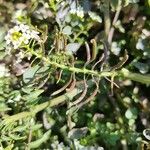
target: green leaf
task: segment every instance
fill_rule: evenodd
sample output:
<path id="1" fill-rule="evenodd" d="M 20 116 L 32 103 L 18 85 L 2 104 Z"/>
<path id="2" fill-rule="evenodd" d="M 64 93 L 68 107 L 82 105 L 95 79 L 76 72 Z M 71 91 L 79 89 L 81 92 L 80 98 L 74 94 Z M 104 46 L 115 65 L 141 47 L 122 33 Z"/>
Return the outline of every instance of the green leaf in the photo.
<path id="1" fill-rule="evenodd" d="M 110 134 L 106 136 L 106 138 L 107 142 L 111 145 L 116 145 L 116 143 L 120 138 L 120 136 L 115 133 L 110 133 Z"/>
<path id="2" fill-rule="evenodd" d="M 22 136 L 22 137 L 16 134 L 9 134 L 9 138 L 10 137 L 14 140 L 23 140 L 27 138 L 26 136 Z"/>
<path id="3" fill-rule="evenodd" d="M 13 132 L 22 132 L 26 130 L 27 130 L 28 126 L 29 125 L 25 125 L 21 126 L 17 126 L 17 127 L 13 129 Z"/>
<path id="4" fill-rule="evenodd" d="M 36 102 L 38 102 L 38 98 L 40 94 L 44 92 L 44 90 L 36 90 L 31 92 L 29 93 L 31 94 L 23 96 L 23 99 L 27 101 L 27 104 L 32 104 Z"/>
<path id="5" fill-rule="evenodd" d="M 8 146 L 3 149 L 5 150 L 12 150 L 12 149 L 14 146 L 14 144 L 10 144 L 12 145 L 8 145 Z M 0 146 L 0 148 L 1 148 L 1 147 Z"/>
<path id="6" fill-rule="evenodd" d="M 144 74 L 148 72 L 149 70 L 149 65 L 145 63 L 138 62 L 135 62 L 131 64 L 136 67 L 140 72 L 140 73 Z"/>
<path id="7" fill-rule="evenodd" d="M 62 32 L 67 35 L 71 35 L 72 33 L 72 31 L 70 30 L 72 30 L 70 26 L 66 26 L 64 27 Z"/>
<path id="8" fill-rule="evenodd" d="M 79 43 L 69 43 L 66 47 L 67 52 L 71 54 L 74 53 L 76 53 L 79 48 L 80 48 L 81 44 Z"/>
<path id="9" fill-rule="evenodd" d="M 43 125 L 41 124 L 35 124 L 37 125 L 32 125 L 31 128 L 32 131 L 36 131 L 40 129 Z"/>
<path id="10" fill-rule="evenodd" d="M 23 75 L 23 79 L 24 83 L 27 83 L 31 81 L 32 79 L 33 81 L 33 77 L 34 78 L 37 71 L 39 70 L 40 66 L 36 65 L 36 66 L 29 68 L 25 71 Z"/>
<path id="11" fill-rule="evenodd" d="M 51 130 L 48 131 L 39 139 L 30 143 L 29 143 L 28 147 L 29 145 L 29 148 L 38 148 L 41 144 L 45 142 L 50 138 Z"/>
<path id="12" fill-rule="evenodd" d="M 128 119 L 136 119 L 137 118 L 137 114 L 138 112 L 136 108 L 131 108 L 127 109 L 127 111 L 125 113 L 125 117 Z"/>
<path id="13" fill-rule="evenodd" d="M 2 103 L 0 103 L 0 112 L 2 112 L 7 111 L 12 109 L 10 108 L 8 108 L 6 104 Z"/>

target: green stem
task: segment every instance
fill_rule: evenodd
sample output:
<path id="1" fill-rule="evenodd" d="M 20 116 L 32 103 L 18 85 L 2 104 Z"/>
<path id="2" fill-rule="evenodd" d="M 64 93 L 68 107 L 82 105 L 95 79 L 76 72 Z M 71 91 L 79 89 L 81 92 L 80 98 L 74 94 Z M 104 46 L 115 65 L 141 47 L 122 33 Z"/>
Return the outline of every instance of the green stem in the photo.
<path id="1" fill-rule="evenodd" d="M 111 44 L 112 42 L 113 37 L 115 30 L 115 25 L 118 20 L 122 7 L 121 4 L 123 3 L 120 1 L 118 1 L 118 5 L 117 8 L 114 19 L 113 18 L 112 27 L 110 29 L 108 36 L 108 43 Z"/>
<path id="2" fill-rule="evenodd" d="M 63 70 L 67 70 L 72 72 L 86 74 L 94 75 L 98 77 L 107 77 L 112 76 L 113 73 L 114 75 L 114 71 L 112 72 L 107 71 L 99 72 L 92 70 L 91 70 L 84 68 L 78 68 L 70 66 L 68 66 L 54 62 L 55 61 L 50 61 L 49 58 L 47 58 L 42 55 L 35 52 L 34 50 L 27 47 L 28 51 L 29 51 L 38 58 L 51 65 L 61 69 Z"/>
<path id="3" fill-rule="evenodd" d="M 128 70 L 124 68 L 120 71 L 104 71 L 100 72 L 92 70 L 89 70 L 85 68 L 78 68 L 70 66 L 62 65 L 64 64 L 59 64 L 55 62 L 50 61 L 48 58 L 44 57 L 41 55 L 37 53 L 33 50 L 30 49 L 30 52 L 38 58 L 48 63 L 49 64 L 59 68 L 63 70 L 67 70 L 72 72 L 86 74 L 93 75 L 100 78 L 103 77 L 110 77 L 114 75 L 117 76 L 123 76 L 125 78 L 131 79 L 131 80 L 146 84 L 150 84 L 150 75 L 144 75 L 136 73 L 129 72 Z"/>
<path id="4" fill-rule="evenodd" d="M 120 75 L 121 75 L 125 78 L 127 78 L 131 80 L 139 82 L 145 84 L 150 84 L 150 74 L 147 75 L 143 75 L 138 73 L 133 73 L 124 68 L 120 71 Z"/>
<path id="5" fill-rule="evenodd" d="M 72 91 L 65 93 L 65 94 L 53 99 L 51 99 L 48 101 L 38 105 L 32 108 L 32 111 L 30 111 L 22 112 L 12 116 L 10 116 L 4 119 L 1 123 L 1 125 L 5 125 L 21 119 L 28 117 L 33 116 L 37 113 L 43 110 L 48 107 L 53 107 L 58 105 L 64 102 L 68 99 L 70 100 L 71 99 L 75 96 L 81 92 L 82 91 L 77 88 L 73 89 Z"/>
<path id="6" fill-rule="evenodd" d="M 104 71 L 100 72 L 92 70 L 89 70 L 85 68 L 78 68 L 70 66 L 66 66 L 62 64 L 59 64 L 55 62 L 50 61 L 48 58 L 44 57 L 41 55 L 37 53 L 32 49 L 31 49 L 28 47 L 26 47 L 28 50 L 29 51 L 38 58 L 48 63 L 49 64 L 62 69 L 62 70 L 66 70 L 77 73 L 88 74 L 93 75 L 100 78 L 103 77 L 110 77 L 114 75 L 117 76 L 123 76 L 125 78 L 131 79 L 131 80 L 139 82 L 145 84 L 150 84 L 150 75 L 144 75 L 136 73 L 129 72 L 128 70 L 124 68 L 120 71 Z"/>
<path id="7" fill-rule="evenodd" d="M 108 36 L 110 29 L 111 24 L 110 15 L 110 0 L 106 0 L 104 3 L 104 21 L 105 33 L 106 38 L 107 40 Z"/>

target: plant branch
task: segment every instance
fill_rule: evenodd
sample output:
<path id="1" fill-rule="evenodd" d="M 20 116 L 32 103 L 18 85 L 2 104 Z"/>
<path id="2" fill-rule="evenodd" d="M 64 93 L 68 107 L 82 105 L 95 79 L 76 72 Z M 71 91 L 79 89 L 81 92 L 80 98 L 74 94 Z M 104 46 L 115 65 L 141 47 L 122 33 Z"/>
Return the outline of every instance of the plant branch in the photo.
<path id="1" fill-rule="evenodd" d="M 115 27 L 114 27 L 119 17 L 121 10 L 122 6 L 121 8 L 121 1 L 118 1 L 118 6 L 113 20 L 112 25 L 109 32 L 108 37 L 108 43 L 111 45 L 114 33 L 115 29 Z"/>
<path id="2" fill-rule="evenodd" d="M 114 76 L 114 75 L 119 77 L 120 76 L 125 77 L 123 78 L 131 79 L 131 80 L 146 84 L 150 84 L 150 75 L 144 75 L 136 73 L 129 72 L 128 70 L 124 68 L 120 71 L 113 70 L 111 71 L 103 71 L 99 72 L 94 70 L 91 70 L 83 68 L 78 68 L 70 66 L 62 65 L 64 64 L 59 64 L 55 62 L 50 61 L 48 58 L 44 57 L 41 55 L 40 55 L 34 51 L 31 52 L 31 53 L 40 59 L 41 59 L 51 65 L 53 65 L 64 70 L 67 70 L 75 73 L 79 73 L 92 75 L 100 78 L 105 77 L 109 77 Z"/>
<path id="3" fill-rule="evenodd" d="M 120 72 L 121 76 L 123 76 L 125 78 L 138 82 L 149 85 L 150 83 L 150 74 L 144 75 L 137 73 L 133 73 L 124 68 L 122 68 L 122 70 Z"/>
<path id="4" fill-rule="evenodd" d="M 104 0 L 104 8 L 103 13 L 104 11 L 104 26 L 105 30 L 104 28 L 105 32 L 105 35 L 107 40 L 110 29 L 111 24 L 110 15 L 110 0 L 106 0 L 105 2 Z"/>
<path id="5" fill-rule="evenodd" d="M 102 77 L 108 77 L 113 76 L 111 75 L 115 73 L 114 72 L 106 71 L 100 72 L 94 71 L 96 70 L 91 70 L 84 68 L 77 68 L 73 66 L 69 66 L 62 64 L 56 63 L 58 62 L 50 61 L 49 58 L 44 57 L 42 54 L 39 54 L 32 49 L 27 47 L 26 47 L 31 53 L 32 54 L 38 58 L 42 60 L 50 65 L 55 66 L 53 67 L 59 68 L 63 70 L 67 70 L 75 73 L 79 73 L 93 75 L 101 78 Z"/>
<path id="6" fill-rule="evenodd" d="M 15 115 L 6 117 L 1 123 L 0 126 L 3 125 L 1 126 L 8 124 L 9 124 L 15 121 L 28 117 L 33 116 L 37 113 L 43 110 L 48 107 L 53 107 L 58 105 L 64 102 L 69 99 L 70 100 L 75 96 L 79 94 L 82 90 L 81 88 L 81 90 L 77 88 L 74 88 L 72 91 L 68 92 L 67 92 L 64 94 L 56 98 L 52 99 L 51 99 L 48 101 L 38 105 L 32 108 L 32 111 L 28 111 L 19 113 Z"/>

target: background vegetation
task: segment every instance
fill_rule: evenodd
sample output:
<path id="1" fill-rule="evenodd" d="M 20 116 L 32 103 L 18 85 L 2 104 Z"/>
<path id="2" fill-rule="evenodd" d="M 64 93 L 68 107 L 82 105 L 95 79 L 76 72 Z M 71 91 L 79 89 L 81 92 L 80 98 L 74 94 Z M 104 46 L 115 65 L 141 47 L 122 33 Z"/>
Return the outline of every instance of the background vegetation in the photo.
<path id="1" fill-rule="evenodd" d="M 38 0 L 0 0 L 0 149 L 8 150 L 41 149 L 68 150 L 70 149 L 81 150 L 103 150 L 101 149 L 121 150 L 149 149 L 150 131 L 150 95 L 149 91 L 150 77 L 150 18 L 150 0 Z"/>

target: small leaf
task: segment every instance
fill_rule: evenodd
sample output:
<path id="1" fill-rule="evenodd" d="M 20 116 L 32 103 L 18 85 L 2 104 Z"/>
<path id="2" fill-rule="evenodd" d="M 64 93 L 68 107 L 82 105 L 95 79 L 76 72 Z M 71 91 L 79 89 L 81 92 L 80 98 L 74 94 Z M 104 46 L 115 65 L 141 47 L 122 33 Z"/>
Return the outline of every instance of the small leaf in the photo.
<path id="1" fill-rule="evenodd" d="M 149 65 L 144 63 L 138 62 L 134 62 L 132 65 L 136 67 L 140 72 L 140 73 L 144 74 L 148 72 L 149 70 Z"/>
<path id="2" fill-rule="evenodd" d="M 26 136 L 22 136 L 22 137 L 18 135 L 14 134 L 9 134 L 9 135 L 12 139 L 17 141 L 18 140 L 22 140 L 26 139 Z"/>
<path id="3" fill-rule="evenodd" d="M 14 131 L 12 132 L 22 132 L 26 130 L 27 130 L 28 126 L 26 125 L 22 126 L 18 126 L 12 130 Z"/>
<path id="4" fill-rule="evenodd" d="M 32 81 L 37 71 L 39 70 L 40 66 L 36 65 L 36 66 L 29 68 L 25 71 L 23 75 L 23 79 L 24 83 L 27 83 L 31 81 L 31 79 Z"/>
<path id="5" fill-rule="evenodd" d="M 36 131 L 40 129 L 43 125 L 41 124 L 35 124 L 37 125 L 32 125 L 31 128 L 32 131 Z"/>
<path id="6" fill-rule="evenodd" d="M 137 113 L 138 113 L 136 108 L 131 108 L 127 109 L 127 111 L 125 113 L 125 117 L 128 119 L 136 119 L 137 117 Z"/>
<path id="7" fill-rule="evenodd" d="M 66 47 L 67 52 L 71 54 L 74 53 L 76 53 L 79 48 L 80 48 L 81 44 L 79 43 L 69 43 Z"/>
<path id="8" fill-rule="evenodd" d="M 62 32 L 67 35 L 71 35 L 72 34 L 71 27 L 70 26 L 66 26 L 64 27 Z"/>
<path id="9" fill-rule="evenodd" d="M 22 98 L 24 99 L 28 102 L 26 103 L 29 104 L 37 103 L 39 99 L 39 95 L 42 93 L 43 93 L 44 90 L 36 90 L 32 92 L 31 91 L 29 95 L 26 95 Z"/>
<path id="10" fill-rule="evenodd" d="M 50 138 L 51 130 L 48 131 L 39 139 L 30 143 L 29 143 L 28 147 L 29 145 L 29 148 L 39 148 L 40 145 L 45 142 Z"/>

